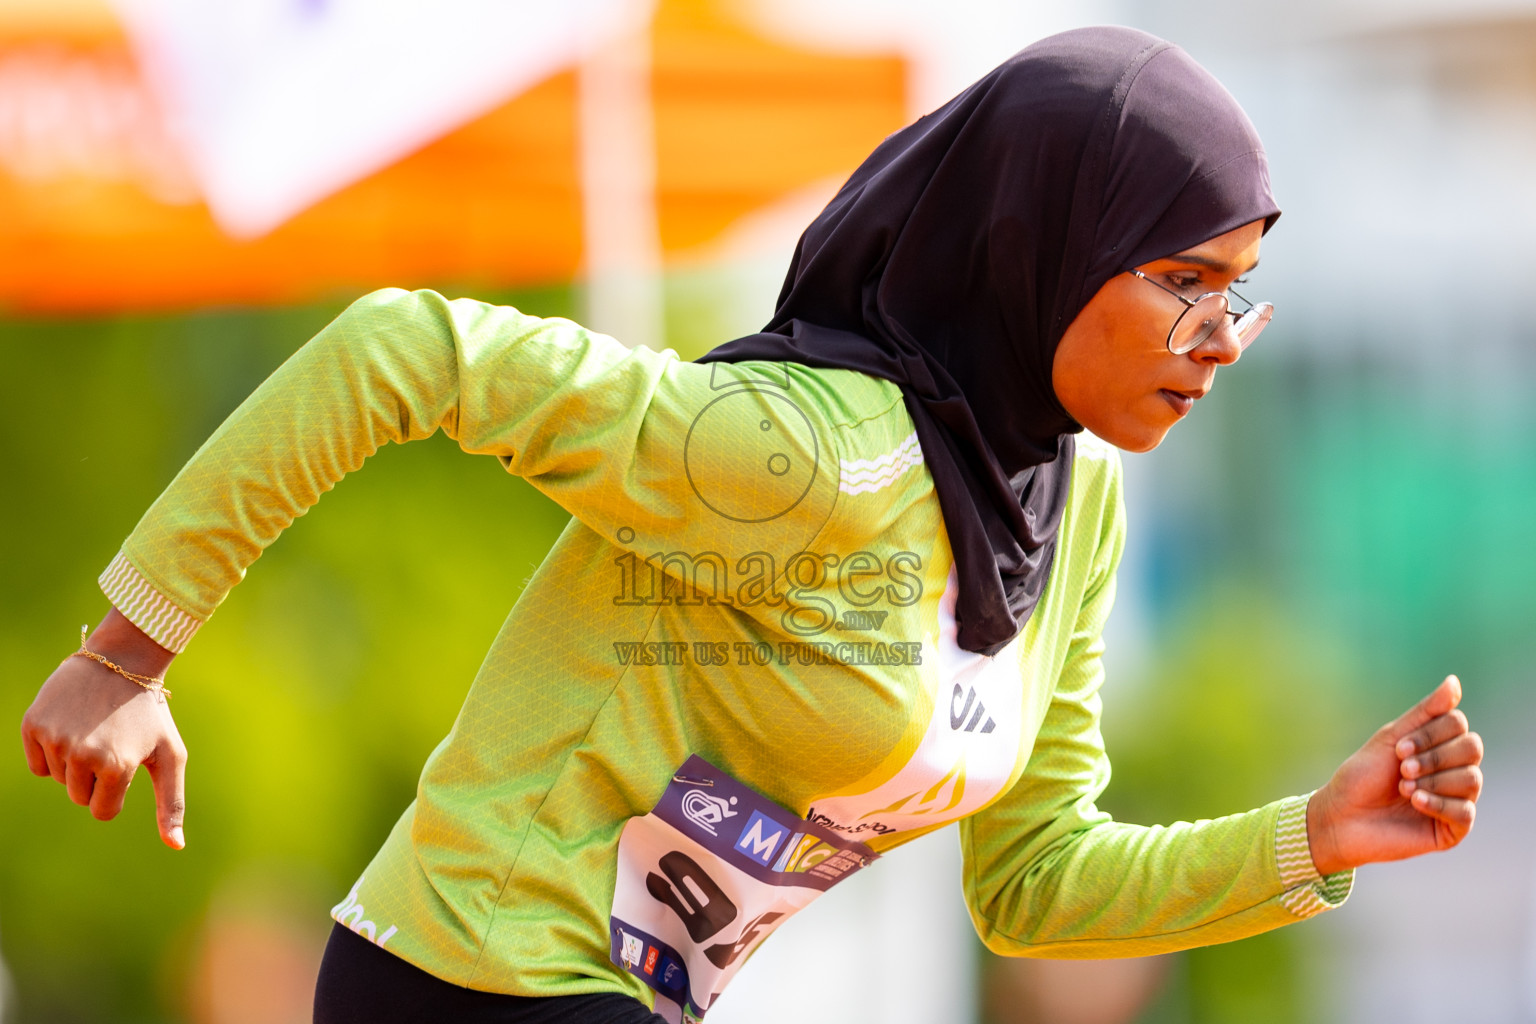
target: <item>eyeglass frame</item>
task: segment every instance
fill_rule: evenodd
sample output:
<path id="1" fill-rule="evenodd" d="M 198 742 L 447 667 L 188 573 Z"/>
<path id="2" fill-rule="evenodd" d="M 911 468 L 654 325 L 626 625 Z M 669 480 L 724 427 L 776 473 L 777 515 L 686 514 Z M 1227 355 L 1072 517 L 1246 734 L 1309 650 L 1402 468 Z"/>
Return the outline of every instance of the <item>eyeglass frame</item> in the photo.
<path id="1" fill-rule="evenodd" d="M 1191 346 L 1182 350 L 1174 349 L 1173 338 L 1179 324 L 1187 313 L 1207 297 L 1214 296 L 1220 297 L 1226 307 L 1225 314 L 1234 317 L 1234 323 L 1260 306 L 1268 305 L 1270 313 L 1247 342 L 1241 344 L 1240 350 L 1245 350 L 1254 341 L 1273 315 L 1273 304 L 1266 302 L 1254 303 L 1230 287 L 1225 291 L 1205 292 L 1191 300 L 1174 289 L 1162 284 L 1138 269 L 1132 268 L 1128 273 L 1150 283 L 1175 297 L 1186 306 L 1171 326 L 1166 339 L 1166 346 L 1171 354 L 1183 355 L 1193 351 L 1209 340 L 1214 331 Z M 1249 307 L 1241 312 L 1232 310 L 1228 294 L 1234 295 Z"/>

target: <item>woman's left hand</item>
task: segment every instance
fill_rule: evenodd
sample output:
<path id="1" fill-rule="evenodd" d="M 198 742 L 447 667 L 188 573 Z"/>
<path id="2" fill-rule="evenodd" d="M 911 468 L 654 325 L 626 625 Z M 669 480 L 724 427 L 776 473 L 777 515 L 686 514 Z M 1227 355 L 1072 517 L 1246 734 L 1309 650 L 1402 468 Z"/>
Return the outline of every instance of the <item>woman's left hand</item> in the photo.
<path id="1" fill-rule="evenodd" d="M 1457 707 L 1463 693 L 1458 678 L 1450 675 L 1428 696 L 1392 723 L 1384 726 L 1337 770 L 1329 783 L 1312 795 L 1307 812 L 1308 834 L 1314 865 L 1324 875 L 1373 862 L 1396 860 L 1454 847 L 1471 831 L 1482 783 L 1483 742 Z"/>

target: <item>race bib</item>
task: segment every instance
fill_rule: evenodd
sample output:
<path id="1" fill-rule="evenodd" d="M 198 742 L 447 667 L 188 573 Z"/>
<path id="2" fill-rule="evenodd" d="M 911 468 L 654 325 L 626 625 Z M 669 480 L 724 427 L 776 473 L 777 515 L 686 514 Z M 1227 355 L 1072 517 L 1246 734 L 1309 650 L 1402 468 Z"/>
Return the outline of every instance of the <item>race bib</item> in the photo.
<path id="1" fill-rule="evenodd" d="M 654 810 L 625 824 L 619 843 L 618 868 L 610 927 L 612 961 L 658 992 L 657 1012 L 674 1021 L 699 1021 L 752 951 L 782 922 L 839 881 L 878 858 L 868 847 L 796 816 L 695 755 L 678 770 Z"/>

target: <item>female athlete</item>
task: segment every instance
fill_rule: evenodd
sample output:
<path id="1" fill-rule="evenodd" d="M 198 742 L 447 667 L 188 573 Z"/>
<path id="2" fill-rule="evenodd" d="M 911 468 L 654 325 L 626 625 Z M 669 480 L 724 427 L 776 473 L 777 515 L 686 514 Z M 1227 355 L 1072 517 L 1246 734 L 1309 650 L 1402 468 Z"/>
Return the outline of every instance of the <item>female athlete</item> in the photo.
<path id="1" fill-rule="evenodd" d="M 1116 823 L 1094 805 L 1109 775 L 1099 727 L 1102 640 L 1125 530 L 1116 449 L 1152 449 L 1257 337 L 1272 312 L 1233 291 L 1278 215 L 1257 134 L 1233 99 L 1180 49 L 1131 29 L 1084 29 L 1042 40 L 877 148 L 801 238 L 772 322 L 693 364 L 507 308 L 390 289 L 361 299 L 290 359 L 223 424 L 150 508 L 101 578 L 114 609 L 45 683 L 22 726 L 28 764 L 102 819 L 113 817 L 139 764 L 153 774 L 164 842 L 183 846 L 183 746 L 160 691 L 164 670 L 277 534 L 379 446 L 447 432 L 468 452 L 494 456 L 574 515 L 495 639 L 452 730 L 427 760 L 415 799 L 334 913 L 315 1004 L 317 1021 L 675 1021 L 701 1019 L 757 944 L 794 911 L 892 847 L 958 819 L 969 912 L 988 947 L 1007 956 L 1103 957 L 1151 954 L 1252 935 L 1339 905 L 1358 865 L 1454 847 L 1473 825 L 1482 744 L 1459 710 L 1454 676 L 1368 740 L 1321 789 L 1226 818 L 1153 828 Z"/>

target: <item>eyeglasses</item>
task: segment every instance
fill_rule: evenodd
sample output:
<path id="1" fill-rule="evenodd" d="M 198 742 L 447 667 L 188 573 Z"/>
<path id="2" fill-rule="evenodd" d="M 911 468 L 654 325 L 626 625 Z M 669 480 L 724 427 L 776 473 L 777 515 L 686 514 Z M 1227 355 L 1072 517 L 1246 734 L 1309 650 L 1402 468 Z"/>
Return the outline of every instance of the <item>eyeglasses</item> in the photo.
<path id="1" fill-rule="evenodd" d="M 1234 295 L 1249 307 L 1242 312 L 1234 311 L 1225 292 L 1207 292 L 1192 300 L 1133 268 L 1129 273 L 1156 286 L 1172 295 L 1187 307 L 1174 323 L 1167 336 L 1167 347 L 1172 354 L 1181 355 L 1192 351 L 1213 335 L 1227 315 L 1235 318 L 1233 328 L 1241 350 L 1245 350 L 1257 337 L 1273 316 L 1274 308 L 1268 301 L 1254 304 L 1234 291 Z"/>

